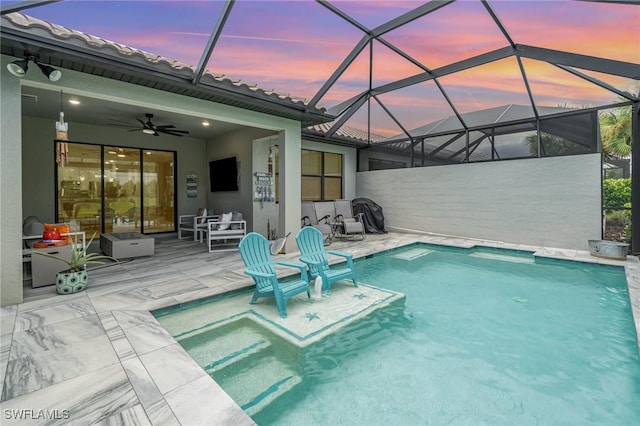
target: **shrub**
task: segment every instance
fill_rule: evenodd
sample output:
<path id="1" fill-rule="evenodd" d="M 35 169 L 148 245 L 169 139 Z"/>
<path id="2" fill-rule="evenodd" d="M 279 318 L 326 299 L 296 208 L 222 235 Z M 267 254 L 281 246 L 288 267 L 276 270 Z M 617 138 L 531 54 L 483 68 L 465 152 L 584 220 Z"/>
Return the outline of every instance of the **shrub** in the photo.
<path id="1" fill-rule="evenodd" d="M 625 179 L 607 179 L 603 180 L 603 206 L 608 207 L 621 207 L 631 203 L 631 178 Z"/>

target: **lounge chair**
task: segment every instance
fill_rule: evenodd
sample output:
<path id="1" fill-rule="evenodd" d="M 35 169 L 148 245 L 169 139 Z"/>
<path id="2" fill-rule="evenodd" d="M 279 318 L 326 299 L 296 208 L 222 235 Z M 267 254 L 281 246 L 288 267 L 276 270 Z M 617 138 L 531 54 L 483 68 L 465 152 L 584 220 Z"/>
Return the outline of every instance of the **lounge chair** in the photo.
<path id="1" fill-rule="evenodd" d="M 332 250 L 326 251 L 323 244 L 323 237 L 321 232 L 312 227 L 304 227 L 296 234 L 296 242 L 301 253 L 300 260 L 309 266 L 312 281 L 319 275 L 322 279 L 323 292 L 330 293 L 332 284 L 337 281 L 345 279 L 351 279 L 357 288 L 356 274 L 354 269 L 352 255 L 347 253 Z M 327 254 L 337 256 L 345 259 L 347 265 L 341 264 L 330 266 Z"/>
<path id="2" fill-rule="evenodd" d="M 359 213 L 354 216 L 351 201 L 342 199 L 334 201 L 336 231 L 340 236 L 348 239 L 355 238 L 365 239 L 365 231 L 363 219 L 363 213 Z"/>
<path id="3" fill-rule="evenodd" d="M 260 297 L 275 297 L 277 307 L 281 318 L 287 318 L 286 304 L 288 299 L 301 293 L 306 292 L 310 300 L 310 288 L 306 265 L 295 262 L 272 261 L 269 242 L 262 234 L 251 232 L 239 243 L 239 250 L 246 268 L 244 273 L 252 277 L 257 286 L 250 303 L 255 303 Z M 275 265 L 280 265 L 300 269 L 300 278 L 296 280 L 279 281 L 276 274 Z"/>
<path id="4" fill-rule="evenodd" d="M 323 236 L 324 245 L 330 245 L 332 240 L 333 234 L 331 226 L 328 222 L 332 215 L 326 215 L 322 218 L 318 219 L 314 203 L 309 201 L 303 201 L 301 204 L 301 227 L 311 226 L 319 230 Z"/>

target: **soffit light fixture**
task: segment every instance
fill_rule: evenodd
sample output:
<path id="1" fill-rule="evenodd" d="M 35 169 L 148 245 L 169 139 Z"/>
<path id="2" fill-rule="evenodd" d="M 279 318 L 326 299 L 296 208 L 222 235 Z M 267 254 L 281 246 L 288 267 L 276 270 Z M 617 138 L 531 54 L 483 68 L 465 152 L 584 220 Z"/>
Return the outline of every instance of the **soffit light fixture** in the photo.
<path id="1" fill-rule="evenodd" d="M 34 56 L 28 56 L 21 60 L 17 60 L 12 62 L 7 65 L 7 68 L 11 74 L 17 77 L 21 78 L 25 76 L 28 70 L 28 62 L 32 61 L 39 67 L 42 72 L 50 81 L 55 82 L 59 80 L 62 76 L 62 72 L 48 65 L 40 64 Z"/>

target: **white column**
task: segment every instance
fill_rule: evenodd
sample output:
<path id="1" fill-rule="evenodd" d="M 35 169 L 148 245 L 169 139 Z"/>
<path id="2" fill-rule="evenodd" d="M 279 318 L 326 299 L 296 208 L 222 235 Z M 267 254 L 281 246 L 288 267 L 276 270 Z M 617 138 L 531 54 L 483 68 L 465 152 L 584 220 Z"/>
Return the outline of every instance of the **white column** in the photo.
<path id="1" fill-rule="evenodd" d="M 282 236 L 291 233 L 287 241 L 284 251 L 289 252 L 297 251 L 297 246 L 295 242 L 295 236 L 300 228 L 301 194 L 301 128 L 299 122 L 292 122 L 292 124 L 286 127 L 280 134 L 280 140 L 283 141 L 279 148 L 280 155 L 279 160 L 280 179 L 279 180 L 279 229 L 283 230 Z"/>
<path id="2" fill-rule="evenodd" d="M 13 59 L 3 55 L 1 63 L 0 90 L 0 187 L 0 252 L 0 305 L 4 306 L 23 302 L 22 257 L 22 156 L 21 97 L 20 80 L 9 73 L 6 66 Z"/>

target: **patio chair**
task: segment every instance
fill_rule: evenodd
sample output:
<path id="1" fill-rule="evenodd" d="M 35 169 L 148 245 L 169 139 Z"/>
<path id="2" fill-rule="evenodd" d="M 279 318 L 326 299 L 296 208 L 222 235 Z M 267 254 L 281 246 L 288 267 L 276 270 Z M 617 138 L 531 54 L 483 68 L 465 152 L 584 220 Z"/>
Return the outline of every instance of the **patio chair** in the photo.
<path id="1" fill-rule="evenodd" d="M 178 225 L 178 239 L 184 239 L 189 237 L 182 234 L 185 232 L 189 232 L 193 234 L 193 240 L 203 242 L 204 233 L 208 225 L 207 224 L 209 220 L 216 220 L 221 217 L 218 215 L 207 215 L 207 208 L 200 208 L 195 215 L 180 215 Z"/>
<path id="2" fill-rule="evenodd" d="M 342 199 L 334 201 L 335 214 L 335 226 L 336 232 L 338 232 L 340 236 L 348 239 L 355 238 L 365 239 L 365 231 L 363 219 L 363 213 L 359 213 L 354 216 L 351 201 L 349 200 Z"/>
<path id="3" fill-rule="evenodd" d="M 332 250 L 326 251 L 323 244 L 323 237 L 320 231 L 312 227 L 304 227 L 296 234 L 296 242 L 301 254 L 300 260 L 308 265 L 312 281 L 319 275 L 322 279 L 323 292 L 330 293 L 332 284 L 337 281 L 345 279 L 351 279 L 357 288 L 356 275 L 353 264 L 353 259 L 351 254 L 341 252 Z M 342 264 L 331 266 L 329 264 L 328 254 L 344 258 L 347 265 Z"/>
<path id="4" fill-rule="evenodd" d="M 326 215 L 320 219 L 318 219 L 314 203 L 309 201 L 303 201 L 301 204 L 301 227 L 310 226 L 319 230 L 323 236 L 324 245 L 330 245 L 332 240 L 333 234 L 331 225 L 328 222 L 331 216 L 330 215 Z"/>
<path id="5" fill-rule="evenodd" d="M 252 277 L 256 285 L 256 288 L 250 303 L 255 303 L 260 297 L 274 297 L 280 317 L 287 318 L 287 310 L 286 306 L 287 300 L 305 291 L 310 300 L 310 291 L 309 280 L 306 265 L 295 262 L 273 261 L 270 252 L 269 241 L 259 233 L 251 232 L 239 243 L 239 250 L 246 268 L 243 273 Z M 276 274 L 275 265 L 280 265 L 300 269 L 300 279 L 279 281 Z"/>

